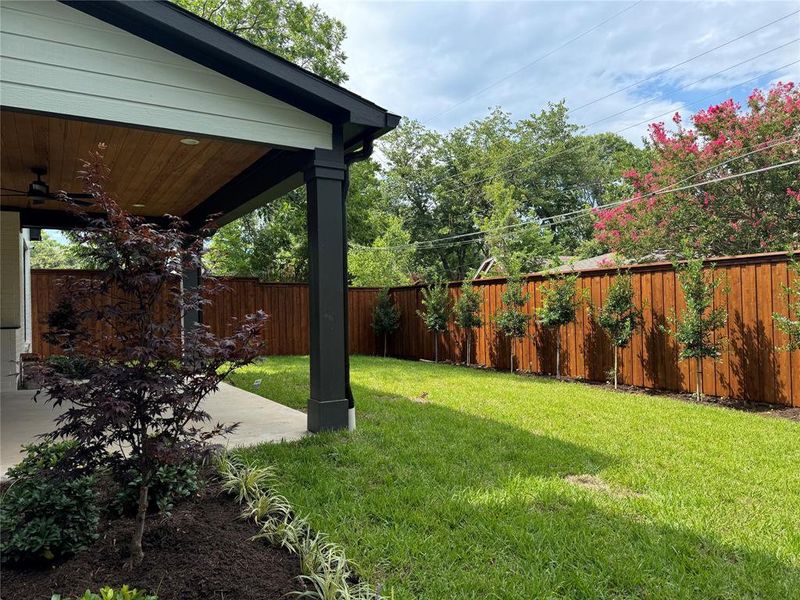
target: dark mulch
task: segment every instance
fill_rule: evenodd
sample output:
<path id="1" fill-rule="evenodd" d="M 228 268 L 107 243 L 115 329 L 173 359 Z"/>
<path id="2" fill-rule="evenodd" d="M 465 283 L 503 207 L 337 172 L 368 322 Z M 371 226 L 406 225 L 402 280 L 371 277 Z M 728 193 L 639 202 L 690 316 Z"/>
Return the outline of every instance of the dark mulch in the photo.
<path id="1" fill-rule="evenodd" d="M 157 594 L 160 600 L 264 600 L 284 598 L 287 593 L 298 589 L 298 581 L 294 579 L 300 572 L 298 560 L 287 552 L 249 539 L 256 532 L 255 525 L 237 519 L 240 512 L 239 506 L 210 487 L 199 498 L 176 506 L 170 518 L 157 515 L 148 517 L 144 541 L 145 558 L 141 565 L 129 571 L 124 566 L 132 523 L 131 519 L 105 519 L 100 526 L 100 537 L 92 547 L 57 565 L 44 568 L 2 568 L 2 600 L 49 600 L 54 592 L 69 596 L 80 595 L 87 589 L 96 590 L 104 585 L 118 586 L 125 584 Z"/>

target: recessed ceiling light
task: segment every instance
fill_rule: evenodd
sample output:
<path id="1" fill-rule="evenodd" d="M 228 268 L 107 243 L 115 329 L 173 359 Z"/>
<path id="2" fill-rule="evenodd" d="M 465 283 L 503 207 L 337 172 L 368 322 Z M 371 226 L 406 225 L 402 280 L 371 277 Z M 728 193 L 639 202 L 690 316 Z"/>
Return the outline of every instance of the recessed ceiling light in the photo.
<path id="1" fill-rule="evenodd" d="M 131 207 L 136 208 L 141 208 L 145 207 L 145 204 L 141 203 L 135 203 L 131 205 L 133 206 Z"/>
<path id="2" fill-rule="evenodd" d="M 180 140 L 181 144 L 192 146 L 200 144 L 199 140 L 191 138 L 185 138 Z"/>

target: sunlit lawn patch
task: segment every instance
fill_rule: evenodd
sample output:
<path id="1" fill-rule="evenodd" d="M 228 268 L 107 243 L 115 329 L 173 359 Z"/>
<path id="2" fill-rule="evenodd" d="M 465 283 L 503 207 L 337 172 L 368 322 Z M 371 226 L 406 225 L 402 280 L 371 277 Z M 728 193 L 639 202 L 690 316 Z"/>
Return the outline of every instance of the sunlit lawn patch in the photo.
<path id="1" fill-rule="evenodd" d="M 246 456 L 277 466 L 280 491 L 320 530 L 345 547 L 365 577 L 399 598 L 641 598 L 799 598 L 800 582 L 800 424 L 660 397 L 613 392 L 603 388 L 456 367 L 354 356 L 351 374 L 358 408 L 358 432 L 314 435 L 297 444 L 263 445 L 246 451 Z M 276 357 L 236 372 L 232 381 L 250 390 L 255 379 L 263 379 L 256 392 L 295 408 L 304 408 L 309 384 L 306 357 Z"/>

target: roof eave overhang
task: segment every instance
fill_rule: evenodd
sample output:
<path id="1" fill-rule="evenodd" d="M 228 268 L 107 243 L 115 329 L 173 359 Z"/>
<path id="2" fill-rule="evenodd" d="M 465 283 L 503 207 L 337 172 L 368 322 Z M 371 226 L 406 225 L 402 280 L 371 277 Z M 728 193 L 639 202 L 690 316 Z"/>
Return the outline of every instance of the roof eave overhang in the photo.
<path id="1" fill-rule="evenodd" d="M 367 137 L 374 138 L 396 127 L 399 118 L 365 99 L 319 77 L 278 56 L 264 50 L 169 2 L 125 0 L 58 0 L 69 6 L 166 49 L 329 122 L 337 124 L 351 124 L 354 134 L 346 142 L 355 144 Z"/>

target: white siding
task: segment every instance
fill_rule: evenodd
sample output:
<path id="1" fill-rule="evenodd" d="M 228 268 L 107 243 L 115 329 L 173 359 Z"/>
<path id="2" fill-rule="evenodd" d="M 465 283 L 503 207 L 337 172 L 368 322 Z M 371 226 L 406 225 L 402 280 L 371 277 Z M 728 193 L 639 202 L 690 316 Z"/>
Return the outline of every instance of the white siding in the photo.
<path id="1" fill-rule="evenodd" d="M 146 126 L 183 132 L 254 141 L 298 148 L 331 148 L 331 127 L 329 123 L 124 31 L 52 0 L 4 1 L 0 4 L 0 100 L 4 106 Z"/>
<path id="2" fill-rule="evenodd" d="M 0 211 L 0 327 L 0 388 L 4 391 L 17 389 L 17 367 L 16 362 L 22 349 L 22 304 L 24 300 L 21 293 L 22 273 L 22 254 L 23 242 L 21 234 L 19 213 L 11 211 Z"/>

